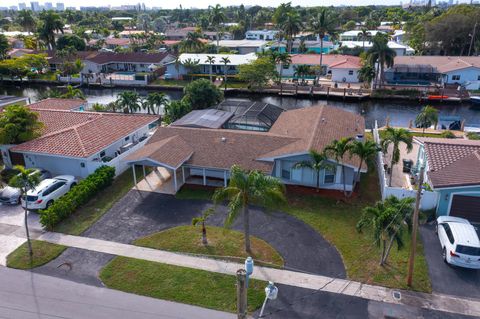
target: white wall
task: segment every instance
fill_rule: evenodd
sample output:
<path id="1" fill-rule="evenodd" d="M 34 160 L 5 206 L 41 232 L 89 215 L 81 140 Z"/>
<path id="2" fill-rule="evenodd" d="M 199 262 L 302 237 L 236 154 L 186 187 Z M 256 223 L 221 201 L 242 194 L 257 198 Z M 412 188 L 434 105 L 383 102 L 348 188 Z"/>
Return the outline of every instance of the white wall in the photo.
<path id="1" fill-rule="evenodd" d="M 331 80 L 337 82 L 344 82 L 343 80 L 345 77 L 346 81 L 345 82 L 355 83 L 359 82 L 358 75 L 358 69 L 348 69 L 338 68 L 335 68 L 331 69 L 332 76 Z M 353 71 L 353 75 L 349 75 L 349 71 Z"/>
<path id="2" fill-rule="evenodd" d="M 466 82 L 475 82 L 471 84 L 476 87 L 468 88 L 469 89 L 479 89 L 479 83 L 480 69 L 478 68 L 471 67 L 469 68 L 463 69 L 449 72 L 445 73 L 446 77 L 446 83 L 458 83 L 462 84 Z M 455 75 L 460 75 L 460 79 L 458 80 L 454 80 L 451 78 Z"/>
<path id="3" fill-rule="evenodd" d="M 53 176 L 65 174 L 70 175 L 81 177 L 86 177 L 82 175 L 85 175 L 86 169 L 81 167 L 81 162 L 86 163 L 86 160 L 69 158 L 65 158 L 54 156 L 30 154 L 24 154 L 25 164 L 27 168 L 31 168 L 36 167 L 45 169 L 51 172 Z"/>

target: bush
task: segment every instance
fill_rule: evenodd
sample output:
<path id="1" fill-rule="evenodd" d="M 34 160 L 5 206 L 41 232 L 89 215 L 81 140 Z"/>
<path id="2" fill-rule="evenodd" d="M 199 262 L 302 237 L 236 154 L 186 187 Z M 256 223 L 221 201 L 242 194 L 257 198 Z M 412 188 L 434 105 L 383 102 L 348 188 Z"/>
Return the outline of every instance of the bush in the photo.
<path id="1" fill-rule="evenodd" d="M 442 138 L 447 138 L 452 139 L 456 138 L 455 134 L 452 132 L 448 130 L 447 130 L 441 133 L 441 135 Z"/>
<path id="2" fill-rule="evenodd" d="M 480 136 L 479 133 L 473 132 L 468 132 L 467 135 L 468 139 L 473 140 L 480 140 Z"/>
<path id="3" fill-rule="evenodd" d="M 40 222 L 47 230 L 53 230 L 54 226 L 76 211 L 76 209 L 87 202 L 100 191 L 111 185 L 115 176 L 115 168 L 107 166 L 101 166 L 85 179 L 79 182 L 78 185 L 52 204 L 49 208 L 40 212 Z"/>

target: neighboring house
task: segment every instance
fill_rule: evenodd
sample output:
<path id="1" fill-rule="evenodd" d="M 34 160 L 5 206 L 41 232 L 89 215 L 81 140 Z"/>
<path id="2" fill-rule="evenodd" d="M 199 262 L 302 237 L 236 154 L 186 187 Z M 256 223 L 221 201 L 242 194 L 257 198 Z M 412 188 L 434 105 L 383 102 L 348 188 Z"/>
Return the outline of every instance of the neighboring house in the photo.
<path id="1" fill-rule="evenodd" d="M 132 42 L 130 38 L 107 38 L 103 39 L 106 43 L 102 47 L 110 50 L 114 50 L 117 48 L 128 49 L 130 46 Z M 88 41 L 88 46 L 92 46 L 96 45 L 99 40 L 95 39 Z M 137 42 L 142 42 L 138 40 L 137 40 Z"/>
<path id="2" fill-rule="evenodd" d="M 394 50 L 396 54 L 396 56 L 408 56 L 413 55 L 415 54 L 415 50 L 407 45 L 401 44 L 393 41 L 389 41 L 387 45 L 388 45 L 388 47 Z M 351 49 L 359 48 L 364 50 L 367 51 L 373 46 L 373 43 L 368 41 L 362 42 L 364 41 L 341 41 L 340 43 L 340 47 Z"/>
<path id="3" fill-rule="evenodd" d="M 362 31 L 360 30 L 352 30 L 341 33 L 339 36 L 339 41 L 343 42 L 344 41 L 362 41 Z M 384 32 L 376 30 L 368 30 L 367 32 L 369 33 L 369 37 L 373 37 L 379 33 L 384 33 Z"/>
<path id="4" fill-rule="evenodd" d="M 331 51 L 335 49 L 335 45 L 332 42 L 326 41 L 323 42 L 323 49 L 321 49 L 321 45 L 320 41 L 311 41 L 308 40 L 304 41 L 305 51 L 304 53 L 313 53 L 320 54 L 320 52 L 327 54 Z M 287 41 L 278 41 L 269 44 L 270 50 L 278 51 L 283 53 L 287 51 Z M 301 40 L 296 40 L 292 42 L 292 47 L 291 54 L 299 54 L 299 49 L 301 45 Z"/>
<path id="5" fill-rule="evenodd" d="M 151 72 L 156 69 L 162 67 L 166 64 L 174 60 L 174 56 L 166 52 L 158 53 L 141 53 L 143 52 L 125 53 L 98 52 L 85 57 L 83 61 L 84 67 L 81 73 L 87 74 L 88 73 L 102 73 L 125 72 Z"/>
<path id="6" fill-rule="evenodd" d="M 268 42 L 263 40 L 221 40 L 218 44 L 219 47 L 227 48 L 232 51 L 236 51 L 239 54 L 257 53 L 265 50 L 268 46 Z M 211 44 L 217 45 L 217 41 L 213 41 Z"/>
<path id="7" fill-rule="evenodd" d="M 0 95 L 0 112 L 6 107 L 12 105 L 24 105 L 28 103 L 29 98 L 25 97 L 21 97 L 5 95 Z"/>
<path id="8" fill-rule="evenodd" d="M 177 71 L 177 67 L 174 61 L 171 62 L 166 65 L 166 74 L 175 78 L 185 75 L 191 72 L 182 64 L 189 60 L 198 62 L 198 66 L 194 73 L 199 74 L 210 74 L 210 65 L 207 61 L 208 56 L 214 57 L 214 62 L 212 65 L 212 74 L 224 75 L 225 64 L 221 62 L 223 57 L 227 57 L 230 61 L 227 65 L 227 75 L 234 75 L 238 74 L 238 66 L 242 64 L 246 64 L 254 60 L 258 57 L 253 53 L 243 55 L 225 54 L 193 54 L 185 53 L 178 56 L 181 63 L 178 67 L 178 73 Z"/>
<path id="9" fill-rule="evenodd" d="M 7 53 L 8 57 L 13 58 L 18 58 L 23 56 L 26 54 L 32 54 L 37 53 L 33 50 L 29 49 L 17 48 L 16 48 L 9 50 Z"/>
<path id="10" fill-rule="evenodd" d="M 425 165 L 425 182 L 429 184 L 433 191 L 438 193 L 438 201 L 436 210 L 437 216 L 446 215 L 456 216 L 466 218 L 472 222 L 480 223 L 480 141 L 474 140 L 432 138 L 416 137 L 415 141 L 420 144 L 417 160 L 416 168 L 417 174 L 421 165 Z"/>
<path id="11" fill-rule="evenodd" d="M 271 41 L 276 39 L 276 35 L 280 32 L 277 30 L 248 30 L 245 35 L 245 39 L 248 40 L 264 40 Z"/>
<path id="12" fill-rule="evenodd" d="M 184 27 L 186 28 L 174 29 L 170 29 L 166 30 L 164 34 L 166 40 L 175 40 L 180 41 L 186 38 L 189 32 L 197 32 L 198 28 L 196 27 Z M 212 40 L 216 40 L 217 32 L 213 31 L 203 31 L 199 33 L 201 33 L 205 39 Z M 219 32 L 219 40 L 231 40 L 233 37 L 231 33 L 227 32 Z"/>
<path id="13" fill-rule="evenodd" d="M 55 175 L 68 174 L 83 178 L 90 174 L 101 165 L 107 165 L 115 167 L 118 175 L 128 167 L 120 160 L 146 143 L 152 129 L 156 127 L 158 116 L 149 115 L 114 113 L 84 112 L 70 111 L 74 109 L 80 109 L 86 102 L 81 100 L 49 99 L 33 104 L 29 104 L 29 108 L 38 113 L 40 122 L 44 124 L 41 136 L 30 141 L 16 145 L 0 146 L 4 162 L 8 167 L 19 164 L 28 167 L 38 167 L 46 169 Z"/>
<path id="14" fill-rule="evenodd" d="M 286 184 L 316 187 L 316 173 L 309 168 L 295 168 L 296 163 L 310 160 L 309 151 L 315 150 L 320 152 L 335 139 L 346 137 L 363 139 L 365 124 L 363 117 L 341 109 L 324 106 L 306 108 L 286 111 L 282 113 L 268 132 L 221 129 L 197 128 L 177 126 L 159 127 L 147 144 L 141 149 L 126 157 L 126 163 L 156 167 L 162 167 L 168 170 L 173 177 L 174 188 L 175 192 L 185 183 L 198 183 L 204 185 L 222 186 L 227 184 L 231 167 L 236 164 L 247 170 L 257 170 L 278 178 Z M 329 160 L 331 167 L 320 171 L 320 188 L 343 190 L 342 164 L 345 168 L 346 190 L 352 190 L 358 169 L 359 162 L 358 158 L 346 156 L 342 162 L 336 163 L 333 159 Z M 363 167 L 360 171 L 365 172 L 367 167 Z"/>
<path id="15" fill-rule="evenodd" d="M 406 56 L 404 57 L 396 57 L 394 66 L 385 72 L 385 77 L 388 82 L 397 83 L 406 83 L 443 84 L 454 84 L 461 85 L 470 90 L 475 90 L 480 89 L 480 57 L 476 56 L 461 56 L 457 57 L 453 56 Z"/>
<path id="16" fill-rule="evenodd" d="M 353 83 L 360 82 L 358 78 L 358 72 L 361 67 L 361 61 L 359 57 L 344 55 L 330 55 L 323 55 L 322 60 L 322 67 L 324 68 L 328 78 L 335 82 L 348 82 Z M 320 60 L 320 55 L 314 54 L 293 54 L 291 57 L 292 63 L 288 65 L 284 65 L 283 77 L 295 77 L 295 68 L 300 65 L 319 66 Z M 277 65 L 277 70 L 279 71 L 280 65 Z"/>
<path id="17" fill-rule="evenodd" d="M 405 36 L 406 36 L 406 32 L 402 30 L 395 30 L 393 35 L 391 37 L 393 41 L 398 43 L 400 44 L 404 44 Z"/>

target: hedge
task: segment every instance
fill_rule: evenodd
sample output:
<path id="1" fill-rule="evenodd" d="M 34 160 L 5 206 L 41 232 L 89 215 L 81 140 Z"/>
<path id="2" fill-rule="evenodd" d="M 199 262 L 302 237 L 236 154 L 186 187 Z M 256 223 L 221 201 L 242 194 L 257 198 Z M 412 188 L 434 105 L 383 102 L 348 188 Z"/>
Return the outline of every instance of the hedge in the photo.
<path id="1" fill-rule="evenodd" d="M 47 209 L 40 212 L 40 222 L 47 230 L 53 230 L 54 226 L 75 212 L 77 208 L 89 201 L 95 194 L 111 185 L 115 176 L 115 168 L 108 166 L 101 166 L 85 179 L 81 181 L 67 193 L 56 201 Z"/>

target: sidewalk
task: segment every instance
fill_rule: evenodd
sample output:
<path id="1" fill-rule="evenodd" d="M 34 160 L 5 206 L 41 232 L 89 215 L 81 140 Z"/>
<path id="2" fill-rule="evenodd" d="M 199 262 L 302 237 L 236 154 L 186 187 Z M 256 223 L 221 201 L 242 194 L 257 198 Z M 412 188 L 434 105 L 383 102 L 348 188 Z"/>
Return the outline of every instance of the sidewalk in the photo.
<path id="1" fill-rule="evenodd" d="M 393 297 L 395 290 L 379 286 L 368 285 L 353 281 L 291 271 L 256 266 L 252 278 L 293 286 L 363 298 L 374 301 L 418 307 L 434 310 L 473 316 L 480 316 L 480 300 L 470 299 L 465 299 L 447 295 L 419 293 L 410 291 L 400 291 L 400 298 Z M 39 240 L 87 250 L 140 259 L 179 266 L 226 274 L 234 275 L 238 269 L 243 268 L 242 264 L 235 263 L 152 249 L 91 238 L 48 232 L 33 231 L 32 238 Z"/>

